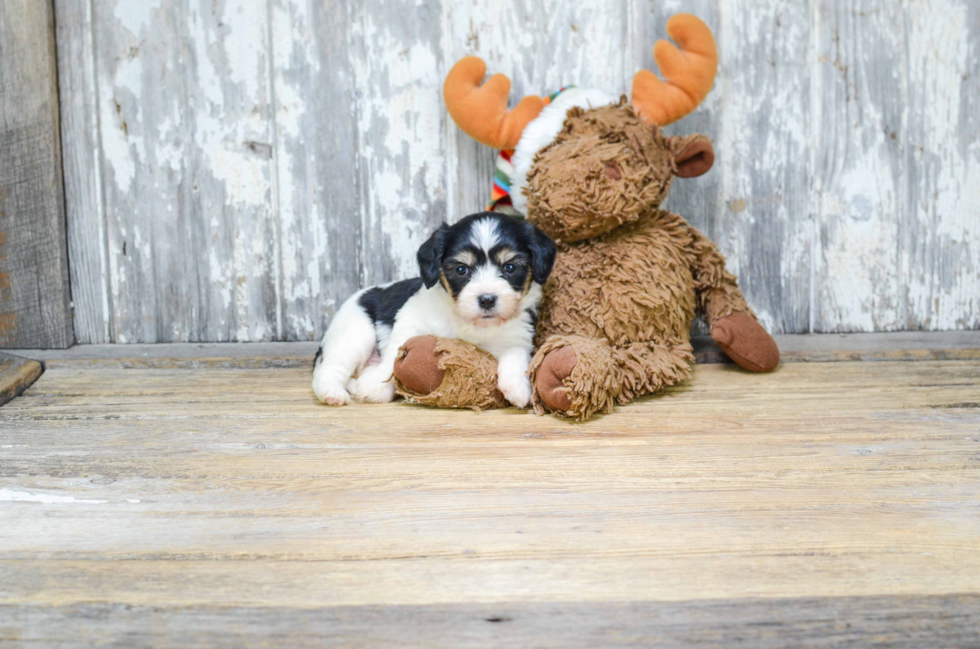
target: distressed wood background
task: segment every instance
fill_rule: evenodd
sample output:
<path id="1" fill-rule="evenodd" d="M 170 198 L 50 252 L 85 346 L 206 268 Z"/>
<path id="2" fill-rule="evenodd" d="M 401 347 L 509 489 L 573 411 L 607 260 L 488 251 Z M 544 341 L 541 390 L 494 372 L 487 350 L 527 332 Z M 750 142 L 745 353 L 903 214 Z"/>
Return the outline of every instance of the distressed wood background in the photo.
<path id="1" fill-rule="evenodd" d="M 489 193 L 493 153 L 461 134 L 447 117 L 440 95 L 443 76 L 458 58 L 475 52 L 513 80 L 512 100 L 574 84 L 626 93 L 637 68 L 653 66 L 651 48 L 671 14 L 684 10 L 701 16 L 714 30 L 722 53 L 716 88 L 698 111 L 670 128 L 673 133 L 704 132 L 716 141 L 717 165 L 705 178 L 675 183 L 668 205 L 705 231 L 725 252 L 752 305 L 772 332 L 825 332 L 980 328 L 980 4 L 971 0 L 691 0 L 687 1 L 601 0 L 390 2 L 376 0 L 56 0 L 60 95 L 75 332 L 79 342 L 308 340 L 320 336 L 336 307 L 360 285 L 414 275 L 414 251 L 436 224 L 481 209 Z"/>

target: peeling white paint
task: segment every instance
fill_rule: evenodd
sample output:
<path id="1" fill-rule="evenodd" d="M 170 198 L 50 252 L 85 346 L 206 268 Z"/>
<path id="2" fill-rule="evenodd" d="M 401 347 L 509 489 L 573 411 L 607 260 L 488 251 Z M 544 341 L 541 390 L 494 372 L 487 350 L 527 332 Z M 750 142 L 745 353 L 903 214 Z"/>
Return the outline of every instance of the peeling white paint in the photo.
<path id="1" fill-rule="evenodd" d="M 281 276 L 285 329 L 300 339 L 312 338 L 317 327 L 310 316 L 309 306 L 322 299 L 323 279 L 328 278 L 332 270 L 328 247 L 327 223 L 316 195 L 317 175 L 331 173 L 330 169 L 319 166 L 315 153 L 319 143 L 308 139 L 309 124 L 316 120 L 315 107 L 309 105 L 309 95 L 313 88 L 310 80 L 317 77 L 321 69 L 313 40 L 318 35 L 310 3 L 285 1 L 273 4 L 272 38 L 274 59 L 272 72 L 276 96 L 277 164 L 279 216 L 282 248 L 281 263 Z"/>
<path id="2" fill-rule="evenodd" d="M 138 36 L 144 27 L 151 24 L 154 14 L 161 6 L 163 0 L 126 0 L 115 5 L 113 13 L 116 19 L 132 34 Z"/>
<path id="3" fill-rule="evenodd" d="M 977 236 L 980 211 L 980 158 L 976 137 L 963 147 L 966 133 L 976 133 L 980 97 L 970 97 L 972 108 L 964 104 L 963 92 L 972 86 L 966 84 L 971 63 L 975 71 L 978 43 L 965 2 L 934 0 L 927 4 L 919 0 L 909 10 L 922 13 L 922 19 L 909 22 L 909 50 L 929 53 L 909 60 L 909 84 L 922 90 L 922 100 L 912 116 L 912 156 L 919 181 L 914 201 L 908 206 L 912 213 L 910 241 L 916 248 L 905 251 L 908 281 L 907 305 L 910 321 L 923 323 L 930 329 L 980 328 L 980 240 Z M 963 127 L 972 123 L 973 129 Z"/>
<path id="4" fill-rule="evenodd" d="M 258 97 L 263 93 L 267 85 L 266 48 L 267 10 L 264 2 L 226 2 L 223 6 L 221 24 L 224 31 L 223 48 L 228 65 L 227 72 L 221 82 L 242 85 L 245 96 Z"/>
<path id="5" fill-rule="evenodd" d="M 352 68 L 358 93 L 357 114 L 359 132 L 364 135 L 360 159 L 367 172 L 361 176 L 371 184 L 361 214 L 366 242 L 373 250 L 365 250 L 365 284 L 417 276 L 415 253 L 437 221 L 429 212 L 438 205 L 445 211 L 443 189 L 446 171 L 442 126 L 446 118 L 440 91 L 442 76 L 438 63 L 437 41 L 411 39 L 403 21 L 416 19 L 408 9 L 400 20 L 388 21 L 385 14 L 367 5 L 356 8 L 356 18 L 351 27 L 352 37 L 360 44 L 359 51 L 370 52 L 371 56 L 355 57 Z M 392 265 L 389 273 L 371 257 L 382 251 Z"/>
<path id="6" fill-rule="evenodd" d="M 633 73 L 652 65 L 651 49 L 669 15 L 684 10 L 703 16 L 716 31 L 722 62 L 715 88 L 697 112 L 667 129 L 676 134 L 702 131 L 715 141 L 716 167 L 704 178 L 676 183 L 668 203 L 716 240 L 762 321 L 774 331 L 861 331 L 909 328 L 953 329 L 980 328 L 980 133 L 979 37 L 970 31 L 980 9 L 965 0 L 913 0 L 892 12 L 870 11 L 864 0 L 816 0 L 808 5 L 762 0 L 750 6 L 712 0 L 671 0 L 661 3 L 544 0 L 538 3 L 473 2 L 413 3 L 214 0 L 179 10 L 158 0 L 114 0 L 93 18 L 96 33 L 83 34 L 93 52 L 103 181 L 99 185 L 107 266 L 79 276 L 109 275 L 97 338 L 109 330 L 114 342 L 162 340 L 263 340 L 281 335 L 304 340 L 320 334 L 334 308 L 356 285 L 416 275 L 415 252 L 434 225 L 482 208 L 489 192 L 494 152 L 469 140 L 447 118 L 440 91 L 445 74 L 459 57 L 475 53 L 512 80 L 511 103 L 526 93 L 547 94 L 568 83 L 628 94 Z M 79 137 L 66 122 L 64 138 Z"/>

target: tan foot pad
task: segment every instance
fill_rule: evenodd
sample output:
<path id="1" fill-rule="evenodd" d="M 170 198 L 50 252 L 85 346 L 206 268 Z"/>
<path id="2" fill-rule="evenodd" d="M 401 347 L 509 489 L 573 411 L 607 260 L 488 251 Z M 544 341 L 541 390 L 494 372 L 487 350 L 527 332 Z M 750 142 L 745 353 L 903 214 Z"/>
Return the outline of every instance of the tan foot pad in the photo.
<path id="1" fill-rule="evenodd" d="M 536 376 L 538 391 L 542 402 L 550 409 L 554 411 L 569 411 L 572 407 L 572 402 L 568 394 L 568 390 L 564 384 L 564 380 L 571 374 L 577 363 L 577 356 L 574 349 L 570 346 L 564 346 L 547 354 L 540 365 Z"/>

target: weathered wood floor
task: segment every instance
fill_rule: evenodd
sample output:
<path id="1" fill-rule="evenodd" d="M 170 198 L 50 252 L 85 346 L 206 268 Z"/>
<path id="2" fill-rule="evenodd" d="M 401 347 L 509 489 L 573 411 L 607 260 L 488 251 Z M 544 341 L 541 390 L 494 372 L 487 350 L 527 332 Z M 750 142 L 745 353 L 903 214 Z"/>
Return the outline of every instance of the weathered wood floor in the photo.
<path id="1" fill-rule="evenodd" d="M 307 364 L 155 360 L 51 360 L 35 385 L 0 409 L 0 646 L 106 645 L 299 646 L 320 644 L 451 646 L 489 643 L 504 646 L 720 645 L 724 646 L 839 645 L 857 642 L 915 646 L 977 646 L 980 642 L 980 361 L 791 363 L 766 376 L 749 375 L 730 365 L 702 365 L 689 383 L 581 426 L 511 410 L 498 412 L 438 411 L 402 404 L 331 409 L 314 403 Z"/>

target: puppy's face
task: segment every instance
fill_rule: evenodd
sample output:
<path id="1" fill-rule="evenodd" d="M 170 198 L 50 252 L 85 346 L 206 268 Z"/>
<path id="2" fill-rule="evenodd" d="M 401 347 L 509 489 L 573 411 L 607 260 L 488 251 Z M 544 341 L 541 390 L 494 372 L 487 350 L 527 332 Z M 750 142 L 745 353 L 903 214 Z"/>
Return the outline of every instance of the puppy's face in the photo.
<path id="1" fill-rule="evenodd" d="M 486 327 L 499 325 L 521 314 L 523 299 L 533 284 L 543 284 L 550 273 L 556 255 L 555 244 L 533 225 L 510 217 L 488 212 L 467 216 L 453 226 L 442 225 L 419 250 L 418 258 L 422 279 L 428 288 L 441 284 L 454 300 L 454 310 L 460 318 L 476 326 Z"/>

